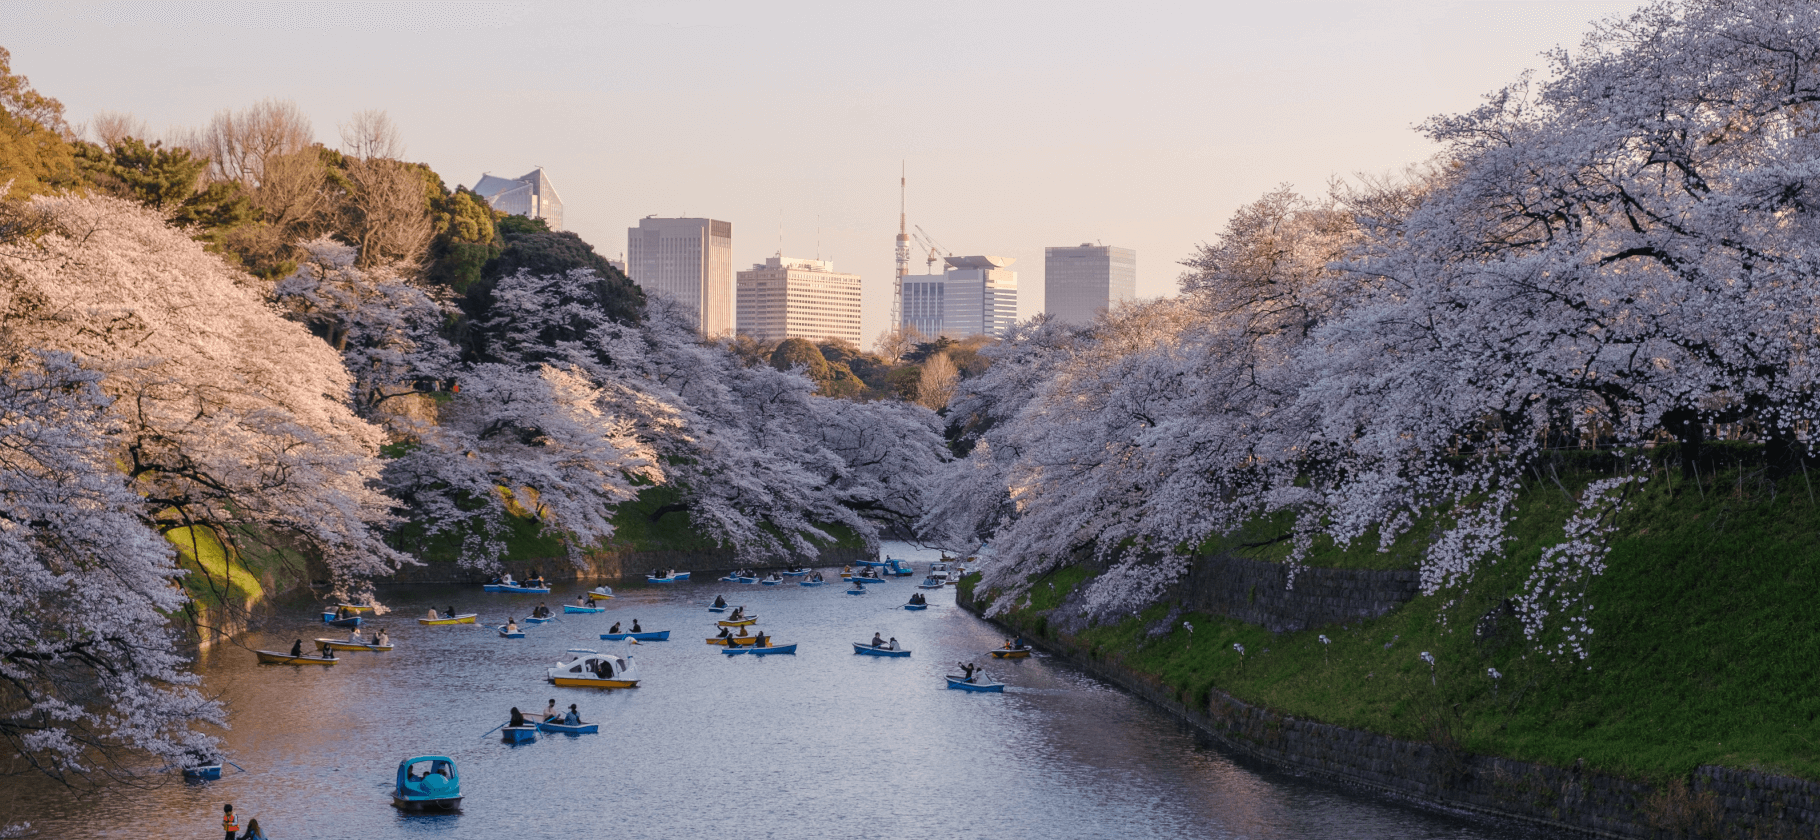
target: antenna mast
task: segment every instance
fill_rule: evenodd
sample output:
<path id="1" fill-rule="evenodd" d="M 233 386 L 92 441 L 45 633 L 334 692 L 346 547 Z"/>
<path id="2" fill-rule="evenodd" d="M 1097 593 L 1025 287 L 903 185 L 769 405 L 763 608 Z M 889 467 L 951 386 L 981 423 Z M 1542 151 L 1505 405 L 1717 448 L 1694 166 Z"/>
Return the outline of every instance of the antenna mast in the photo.
<path id="1" fill-rule="evenodd" d="M 910 238 L 907 231 L 907 221 L 905 197 L 907 192 L 907 166 L 900 162 L 900 231 L 896 239 L 896 251 L 895 256 L 896 266 L 889 329 L 895 331 L 902 328 L 903 282 L 909 270 L 910 256 Z"/>

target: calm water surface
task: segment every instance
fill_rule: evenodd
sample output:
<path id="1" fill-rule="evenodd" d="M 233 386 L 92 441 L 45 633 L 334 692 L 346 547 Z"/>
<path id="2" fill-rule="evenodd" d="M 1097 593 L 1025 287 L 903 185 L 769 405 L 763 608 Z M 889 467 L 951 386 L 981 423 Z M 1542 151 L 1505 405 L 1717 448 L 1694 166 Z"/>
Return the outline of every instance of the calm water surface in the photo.
<path id="1" fill-rule="evenodd" d="M 76 799 L 56 791 L 15 786 L 8 812 L 24 815 L 49 837 L 219 837 L 220 804 L 229 800 L 276 838 L 412 837 L 517 838 L 600 836 L 659 838 L 1452 838 L 1467 840 L 1548 836 L 1527 827 L 1457 820 L 1239 765 L 1173 718 L 1052 658 L 988 663 L 988 674 L 1009 685 L 1003 696 L 946 690 L 942 676 L 1003 642 L 995 629 L 954 606 L 952 588 L 929 594 L 930 610 L 900 610 L 920 576 L 881 584 L 865 597 L 848 596 L 838 580 L 816 588 L 727 584 L 707 579 L 671 586 L 624 585 L 604 615 L 568 615 L 512 641 L 483 626 L 419 626 L 414 617 L 450 605 L 495 623 L 525 615 L 541 600 L 558 610 L 586 587 L 562 584 L 548 597 L 481 593 L 476 586 L 389 587 L 380 595 L 396 612 L 381 619 L 398 648 L 389 654 L 349 653 L 333 668 L 256 665 L 250 648 L 287 649 L 294 638 L 339 637 L 302 603 L 258 634 L 208 652 L 200 666 L 208 688 L 230 703 L 229 750 L 246 774 Z M 612 624 L 637 618 L 646 630 L 672 630 L 672 641 L 631 646 L 643 674 L 640 688 L 609 692 L 551 687 L 543 673 L 572 646 L 624 654 L 629 646 L 597 638 Z M 455 757 L 466 799 L 460 815 L 402 815 L 388 805 L 397 761 L 421 753 Z M 717 616 L 704 609 L 717 593 L 747 607 L 780 643 L 800 643 L 797 656 L 729 657 L 704 642 Z M 511 746 L 483 733 L 505 721 L 509 707 L 540 711 L 551 697 L 603 725 L 600 736 L 541 736 L 535 743 Z M 855 656 L 849 642 L 869 640 L 875 630 L 915 651 L 908 659 Z M 931 555 L 893 544 L 891 555 L 917 559 L 919 573 Z"/>

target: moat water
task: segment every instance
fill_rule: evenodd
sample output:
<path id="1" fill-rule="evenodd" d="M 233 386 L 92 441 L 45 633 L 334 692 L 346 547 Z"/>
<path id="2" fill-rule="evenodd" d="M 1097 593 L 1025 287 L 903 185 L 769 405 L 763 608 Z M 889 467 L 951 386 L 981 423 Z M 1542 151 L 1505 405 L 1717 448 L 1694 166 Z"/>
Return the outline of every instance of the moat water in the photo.
<path id="1" fill-rule="evenodd" d="M 587 587 L 559 584 L 550 596 L 485 594 L 476 586 L 388 587 L 379 594 L 393 612 L 378 619 L 397 647 L 390 653 L 347 653 L 331 668 L 258 665 L 251 649 L 288 649 L 294 639 L 346 636 L 322 624 L 316 606 L 299 601 L 257 633 L 208 651 L 200 664 L 206 690 L 228 702 L 232 728 L 222 734 L 235 764 L 221 779 L 75 797 L 63 790 L 14 778 L 0 805 L 47 837 L 216 837 L 224 801 L 276 838 L 423 837 L 476 838 L 1169 838 L 1496 839 L 1551 836 L 1526 826 L 1451 817 L 1270 771 L 1236 760 L 1157 708 L 1053 658 L 990 662 L 984 653 L 1004 641 L 997 629 L 955 607 L 952 588 L 930 593 L 927 611 L 902 610 L 932 555 L 893 543 L 888 553 L 914 560 L 919 573 L 850 597 L 831 568 L 822 588 L 718 583 L 716 573 L 680 585 L 620 585 L 605 614 L 568 616 L 509 641 L 485 625 L 419 626 L 415 617 L 449 605 L 493 623 L 525 615 L 542 600 L 557 611 Z M 447 754 L 458 762 L 465 802 L 460 815 L 413 815 L 394 810 L 389 798 L 398 761 L 421 754 Z M 637 655 L 643 683 L 629 690 L 557 689 L 544 680 L 546 669 L 574 647 Z M 705 642 L 719 617 L 704 608 L 718 593 L 747 608 L 780 644 L 799 643 L 796 656 L 726 656 Z M 511 707 L 540 711 L 551 698 L 603 726 L 599 735 L 542 735 L 533 743 L 509 746 L 487 731 L 504 722 Z M 985 663 L 989 676 L 1009 686 L 1003 695 L 947 690 L 943 678 L 962 660 Z M 672 640 L 631 646 L 598 638 L 611 624 L 636 619 L 648 630 L 671 630 Z M 856 656 L 850 646 L 879 632 L 914 651 L 908 659 Z"/>

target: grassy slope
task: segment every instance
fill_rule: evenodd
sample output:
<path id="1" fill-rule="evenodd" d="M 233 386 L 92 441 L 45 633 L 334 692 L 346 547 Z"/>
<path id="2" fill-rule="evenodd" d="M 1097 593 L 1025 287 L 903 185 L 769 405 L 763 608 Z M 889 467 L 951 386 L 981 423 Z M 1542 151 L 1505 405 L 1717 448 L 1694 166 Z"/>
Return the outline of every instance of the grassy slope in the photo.
<path id="1" fill-rule="evenodd" d="M 1186 698 L 1204 702 L 1209 686 L 1289 714 L 1421 740 L 1458 743 L 1465 750 L 1568 765 L 1581 758 L 1594 767 L 1635 777 L 1667 780 L 1707 763 L 1761 768 L 1820 780 L 1820 684 L 1812 653 L 1820 643 L 1820 611 L 1813 602 L 1820 583 L 1820 513 L 1800 472 L 1780 484 L 1772 501 L 1768 485 L 1749 480 L 1740 488 L 1735 471 L 1709 480 L 1703 493 L 1662 472 L 1631 500 L 1614 538 L 1607 572 L 1591 585 L 1595 634 L 1589 661 L 1582 664 L 1549 663 L 1529 650 L 1515 629 L 1504 645 L 1474 641 L 1474 626 L 1504 598 L 1517 592 L 1543 548 L 1558 540 L 1572 504 L 1551 480 L 1523 495 L 1508 556 L 1461 589 L 1419 598 L 1387 616 L 1345 626 L 1279 635 L 1216 616 L 1185 615 L 1196 628 L 1146 640 L 1144 630 L 1167 612 L 1164 604 L 1120 625 L 1092 628 L 1074 640 L 1176 687 Z M 1061 570 L 1053 593 L 1039 581 L 1031 605 L 1017 614 L 1028 626 L 1086 576 L 1076 570 Z M 1342 555 L 1335 551 L 1323 565 L 1375 565 Z M 1437 656 L 1434 685 L 1420 651 Z M 1495 690 L 1488 666 L 1505 674 Z M 1247 648 L 1242 661 L 1232 643 Z"/>

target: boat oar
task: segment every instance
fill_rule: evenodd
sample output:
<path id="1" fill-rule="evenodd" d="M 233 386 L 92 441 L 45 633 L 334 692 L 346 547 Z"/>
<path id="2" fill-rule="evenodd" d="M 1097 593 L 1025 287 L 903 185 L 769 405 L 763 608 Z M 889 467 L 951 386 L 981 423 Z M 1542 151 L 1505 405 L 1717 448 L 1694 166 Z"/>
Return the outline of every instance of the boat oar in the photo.
<path id="1" fill-rule="evenodd" d="M 247 772 L 243 768 L 236 764 L 230 761 L 224 763 L 226 763 L 243 773 Z"/>
<path id="2" fill-rule="evenodd" d="M 489 730 L 478 737 L 483 738 L 504 727 L 510 723 L 510 721 L 506 722 Z"/>

